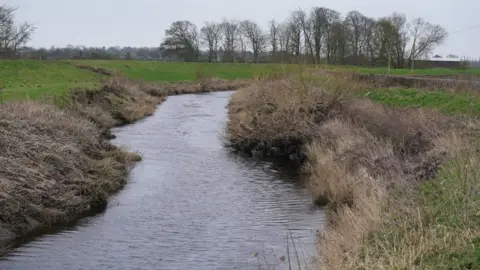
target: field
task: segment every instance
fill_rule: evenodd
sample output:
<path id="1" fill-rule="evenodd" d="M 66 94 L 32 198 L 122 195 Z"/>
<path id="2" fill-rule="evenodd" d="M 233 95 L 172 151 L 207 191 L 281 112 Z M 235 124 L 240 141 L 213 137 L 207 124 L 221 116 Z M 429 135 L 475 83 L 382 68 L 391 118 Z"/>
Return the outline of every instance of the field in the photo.
<path id="1" fill-rule="evenodd" d="M 280 72 L 284 66 L 275 64 L 246 64 L 240 63 L 236 64 L 230 63 L 223 63 L 219 64 L 213 63 L 190 63 L 168 62 L 142 61 L 102 60 L 78 60 L 76 61 L 69 61 L 69 63 L 107 69 L 119 72 L 123 75 L 133 79 L 158 83 L 167 82 L 193 81 L 199 78 L 199 76 L 208 76 L 230 80 L 235 79 L 248 79 L 257 76 Z"/>
<path id="2" fill-rule="evenodd" d="M 152 82 L 173 82 L 189 80 L 195 80 L 199 74 L 199 72 L 210 76 L 226 79 L 242 79 L 285 71 L 290 72 L 298 70 L 298 65 L 276 64 L 212 63 L 189 63 L 167 62 L 141 61 L 109 60 L 76 60 L 68 62 L 70 63 L 98 67 L 117 71 L 131 78 L 144 80 Z M 442 68 L 434 68 L 432 69 L 419 69 L 412 71 L 409 69 L 391 69 L 390 74 L 399 75 L 480 75 L 480 69 L 476 68 L 461 70 L 457 70 Z M 383 74 L 388 74 L 388 69 L 381 67 L 373 68 L 349 66 L 327 65 L 307 65 L 308 68 L 337 71 L 344 71 L 364 73 Z"/>
<path id="3" fill-rule="evenodd" d="M 132 79 L 156 83 L 168 83 L 184 81 L 195 81 L 204 77 L 213 77 L 231 80 L 236 79 L 247 79 L 262 75 L 278 72 L 283 68 L 279 65 L 254 65 L 244 64 L 174 63 L 139 61 L 86 61 L 82 60 L 76 61 L 36 61 L 28 60 L 16 61 L 0 60 L 0 89 L 3 89 L 0 97 L 0 101 L 23 99 L 37 99 L 42 97 L 63 95 L 73 88 L 94 88 L 100 85 L 105 76 L 86 70 L 76 68 L 75 65 L 89 66 L 111 70 Z"/>
<path id="4" fill-rule="evenodd" d="M 60 62 L 34 61 L 28 61 L 2 60 L 0 63 L 0 88 L 2 92 L 0 96 L 0 100 L 22 99 L 25 98 L 36 99 L 45 96 L 53 96 L 66 94 L 70 88 L 94 88 L 100 85 L 102 77 L 97 74 L 83 70 L 78 69 L 71 65 Z"/>
<path id="5" fill-rule="evenodd" d="M 230 80 L 235 79 L 250 79 L 258 76 L 296 72 L 300 69 L 298 65 L 229 63 L 179 63 L 173 62 L 106 60 L 81 60 L 59 61 L 44 61 L 24 60 L 18 61 L 0 60 L 0 88 L 2 92 L 0 101 L 19 99 L 37 99 L 42 97 L 63 95 L 73 88 L 95 88 L 99 86 L 104 76 L 85 70 L 77 69 L 75 65 L 89 66 L 113 71 L 132 79 L 156 83 L 172 83 L 184 81 L 195 81 L 204 77 L 212 77 Z M 384 74 L 388 72 L 386 68 L 363 68 L 347 66 L 322 66 L 303 66 L 312 69 Z M 480 74 L 480 69 L 457 70 L 441 69 L 415 70 L 414 75 L 463 75 L 468 74 L 473 75 Z M 392 74 L 403 75 L 412 75 L 411 70 L 404 69 L 392 70 Z"/>

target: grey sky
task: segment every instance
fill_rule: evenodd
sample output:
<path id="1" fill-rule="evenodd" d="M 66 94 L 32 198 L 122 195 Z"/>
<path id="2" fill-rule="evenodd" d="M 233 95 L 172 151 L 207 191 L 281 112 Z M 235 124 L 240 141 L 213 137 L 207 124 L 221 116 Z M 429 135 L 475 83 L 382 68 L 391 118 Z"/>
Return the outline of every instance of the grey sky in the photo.
<path id="1" fill-rule="evenodd" d="M 480 0 L 341 0 L 329 1 L 307 0 L 199 0 L 84 0 L 1 0 L 7 4 L 19 7 L 17 18 L 23 21 L 28 21 L 36 25 L 38 29 L 30 44 L 36 47 L 64 46 L 68 44 L 92 46 L 158 46 L 164 37 L 164 30 L 175 20 L 190 20 L 200 27 L 203 21 L 220 21 L 224 18 L 233 19 L 251 19 L 266 28 L 268 21 L 272 19 L 279 21 L 286 19 L 291 11 L 297 8 L 309 9 L 315 6 L 323 6 L 337 10 L 344 15 L 351 10 L 357 10 L 368 16 L 377 18 L 388 15 L 395 11 L 404 13 L 410 18 L 419 16 L 432 23 L 440 24 L 450 32 L 466 29 L 480 24 L 478 13 L 480 6 Z M 435 52 L 442 54 L 452 53 L 462 56 L 480 57 L 480 27 L 470 30 L 451 34 L 446 43 Z"/>

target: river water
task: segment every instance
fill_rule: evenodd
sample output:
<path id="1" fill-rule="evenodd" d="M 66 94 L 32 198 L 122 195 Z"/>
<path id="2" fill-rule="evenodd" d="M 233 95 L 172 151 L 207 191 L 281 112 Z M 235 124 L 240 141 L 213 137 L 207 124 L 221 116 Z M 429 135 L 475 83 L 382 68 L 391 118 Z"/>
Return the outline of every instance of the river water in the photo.
<path id="1" fill-rule="evenodd" d="M 84 219 L 74 226 L 52 234 L 42 236 L 19 247 L 4 260 L 0 261 L 0 269 L 29 270 L 58 269 L 170 269 L 258 269 L 277 264 L 278 256 L 287 255 L 287 246 L 294 266 L 298 256 L 303 265 L 310 263 L 315 253 L 315 231 L 321 228 L 324 218 L 323 212 L 313 204 L 309 192 L 298 180 L 297 176 L 282 169 L 269 162 L 254 160 L 237 156 L 224 147 L 221 135 L 226 121 L 226 108 L 231 92 L 218 92 L 209 94 L 173 96 L 160 106 L 154 115 L 139 122 L 113 130 L 116 137 L 114 143 L 140 152 L 144 159 L 131 171 L 129 183 L 120 193 L 113 197 L 106 211 L 95 216 Z M 292 234 L 294 242 L 287 245 L 287 233 Z"/>

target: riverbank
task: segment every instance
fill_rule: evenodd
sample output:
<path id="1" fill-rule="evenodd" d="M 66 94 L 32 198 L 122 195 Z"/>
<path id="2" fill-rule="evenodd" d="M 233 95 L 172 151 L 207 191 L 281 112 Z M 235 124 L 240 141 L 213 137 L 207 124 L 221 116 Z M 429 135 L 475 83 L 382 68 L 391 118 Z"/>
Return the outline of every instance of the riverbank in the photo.
<path id="1" fill-rule="evenodd" d="M 0 104 L 0 171 L 2 176 L 0 180 L 0 247 L 4 247 L 15 239 L 28 237 L 54 227 L 70 223 L 86 215 L 100 211 L 107 205 L 108 197 L 123 187 L 126 183 L 127 173 L 140 156 L 114 146 L 107 141 L 112 137 L 109 130 L 113 127 L 128 124 L 153 114 L 157 106 L 170 95 L 235 89 L 248 83 L 247 81 L 223 81 L 209 78 L 195 83 L 169 84 L 157 85 L 145 82 L 140 82 L 122 77 L 112 76 L 102 80 L 106 83 L 100 88 L 72 88 L 68 93 L 35 101 L 13 101 Z"/>
<path id="2" fill-rule="evenodd" d="M 320 79 L 303 76 L 257 82 L 249 87 L 238 91 L 233 95 L 229 105 L 229 121 L 227 125 L 227 138 L 235 150 L 251 154 L 270 155 L 291 159 L 300 165 L 299 169 L 307 176 L 313 196 L 317 203 L 326 205 L 330 221 L 325 231 L 319 235 L 320 269 L 408 269 L 414 267 L 422 269 L 438 269 L 448 267 L 465 267 L 472 269 L 479 265 L 479 255 L 478 238 L 480 234 L 477 209 L 480 203 L 480 184 L 475 180 L 480 172 L 474 164 L 479 157 L 474 137 L 478 132 L 478 122 L 474 118 L 448 116 L 430 109 L 380 105 L 360 95 L 375 87 L 365 81 L 354 80 L 329 74 Z"/>
<path id="3" fill-rule="evenodd" d="M 2 175 L 0 199 L 1 227 L 0 242 L 5 243 L 17 238 L 59 225 L 69 223 L 87 214 L 101 210 L 106 206 L 108 196 L 125 185 L 127 171 L 139 156 L 113 146 L 106 139 L 105 135 L 110 127 L 129 123 L 152 114 L 156 106 L 164 100 L 163 96 L 155 97 L 148 95 L 140 85 L 115 78 L 111 80 L 100 90 L 75 90 L 72 94 L 72 99 L 64 102 L 61 108 L 52 104 L 29 101 L 23 101 L 0 104 L 1 133 L 2 140 L 0 155 Z"/>

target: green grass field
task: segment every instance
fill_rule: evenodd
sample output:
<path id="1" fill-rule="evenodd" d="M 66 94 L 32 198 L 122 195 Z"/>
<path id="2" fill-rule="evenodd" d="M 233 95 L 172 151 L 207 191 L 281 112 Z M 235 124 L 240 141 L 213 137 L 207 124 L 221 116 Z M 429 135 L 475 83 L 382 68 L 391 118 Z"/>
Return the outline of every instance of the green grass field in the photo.
<path id="1" fill-rule="evenodd" d="M 47 96 L 58 96 L 66 93 L 73 88 L 94 88 L 100 86 L 101 80 L 107 77 L 86 70 L 78 69 L 73 65 L 82 65 L 103 68 L 117 72 L 132 79 L 141 80 L 156 83 L 187 81 L 194 81 L 203 76 L 231 79 L 246 79 L 282 71 L 282 65 L 258 64 L 226 64 L 161 62 L 147 61 L 113 61 L 91 60 L 53 61 L 18 60 L 0 60 L 0 87 L 1 91 L 0 102 L 9 100 L 26 99 L 36 99 Z M 292 67 L 286 67 L 287 70 Z"/>
<path id="2" fill-rule="evenodd" d="M 74 64 L 91 66 L 99 68 L 103 68 L 119 72 L 123 75 L 133 79 L 159 83 L 164 82 L 195 81 L 200 76 L 207 76 L 226 79 L 230 80 L 235 79 L 247 79 L 273 73 L 281 72 L 283 67 L 284 69 L 293 68 L 286 65 L 272 64 L 265 64 L 223 63 L 192 63 L 170 62 L 145 61 L 109 60 L 75 60 L 67 62 Z"/>
<path id="3" fill-rule="evenodd" d="M 88 71 L 78 69 L 71 65 L 56 61 L 6 60 L 0 61 L 0 87 L 2 93 L 0 95 L 0 102 L 5 100 L 22 99 L 28 98 L 35 99 L 46 96 L 56 96 L 65 94 L 72 88 L 94 88 L 100 85 L 102 76 Z"/>
<path id="4" fill-rule="evenodd" d="M 139 79 L 154 82 L 173 82 L 190 80 L 191 81 L 196 79 L 199 72 L 214 77 L 228 79 L 239 79 L 250 78 L 267 74 L 273 74 L 281 72 L 293 72 L 299 69 L 297 65 L 277 64 L 211 63 L 191 63 L 169 62 L 147 61 L 107 60 L 73 60 L 69 63 L 91 66 L 108 69 L 120 72 L 120 73 L 133 79 Z M 441 68 L 436 68 L 432 69 L 418 69 L 413 72 L 409 69 L 392 69 L 390 74 L 401 75 L 480 75 L 480 68 L 461 70 L 457 70 Z M 347 71 L 364 73 L 387 74 L 389 69 L 383 67 L 375 68 L 370 68 L 350 66 L 324 65 L 313 66 L 309 65 L 308 68 L 313 68 L 340 71 Z"/>
<path id="5" fill-rule="evenodd" d="M 38 61 L 31 60 L 0 60 L 0 88 L 2 92 L 0 96 L 0 101 L 29 98 L 35 99 L 47 96 L 63 95 L 73 88 L 96 88 L 105 77 L 86 70 L 77 69 L 74 65 L 82 65 L 108 69 L 119 73 L 132 79 L 141 80 L 155 83 L 189 81 L 194 81 L 204 76 L 228 79 L 247 79 L 259 76 L 295 72 L 299 70 L 299 65 L 226 63 L 190 63 L 147 61 L 103 60 Z M 388 73 L 386 68 L 363 68 L 347 66 L 322 66 L 307 66 L 311 68 L 344 71 L 355 71 L 365 73 L 377 73 L 381 74 Z M 429 69 L 427 70 L 416 70 L 414 74 L 443 75 L 474 74 L 480 74 L 480 69 L 459 70 L 439 69 Z M 411 74 L 409 70 L 392 70 L 392 74 Z"/>

